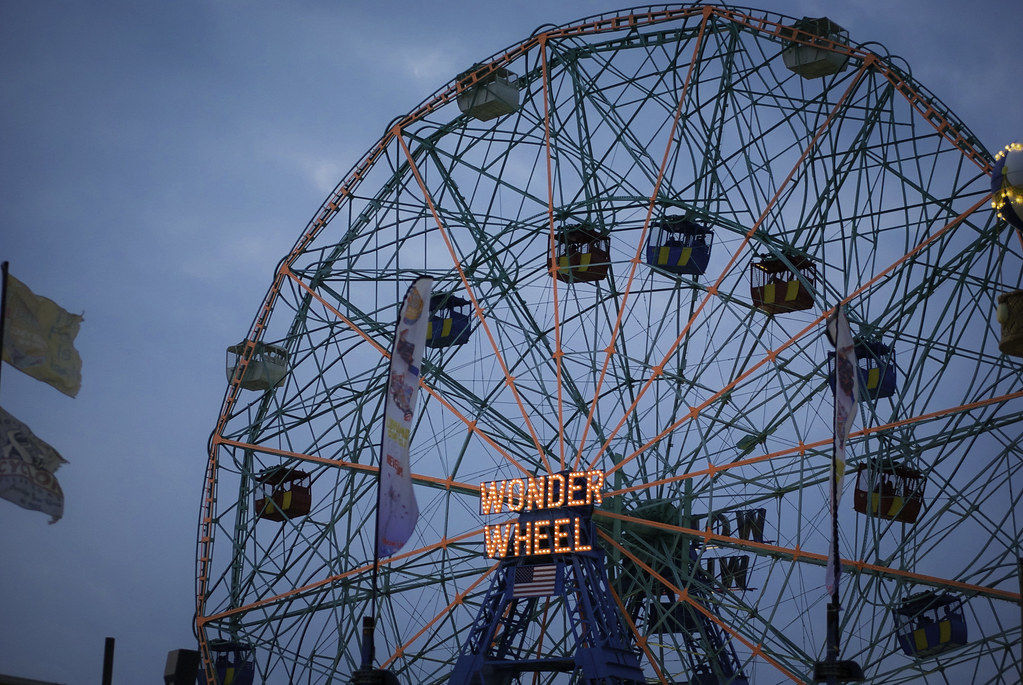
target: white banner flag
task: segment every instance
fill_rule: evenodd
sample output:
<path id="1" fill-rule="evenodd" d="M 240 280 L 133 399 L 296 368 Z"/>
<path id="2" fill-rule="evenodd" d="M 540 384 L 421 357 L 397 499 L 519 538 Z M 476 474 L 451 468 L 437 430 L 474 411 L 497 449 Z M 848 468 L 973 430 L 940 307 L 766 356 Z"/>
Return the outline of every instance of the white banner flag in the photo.
<path id="1" fill-rule="evenodd" d="M 835 390 L 834 457 L 829 481 L 834 495 L 831 502 L 831 512 L 832 520 L 836 520 L 846 465 L 845 458 L 845 445 L 857 412 L 858 382 L 857 359 L 855 353 L 855 346 L 848 321 L 840 306 L 828 321 L 827 328 L 829 339 L 835 347 Z M 841 570 L 836 558 L 836 540 L 832 538 L 826 574 L 826 585 L 829 593 L 833 593 L 837 587 Z"/>
<path id="2" fill-rule="evenodd" d="M 390 363 L 385 405 L 378 503 L 377 550 L 380 558 L 397 553 L 410 537 L 418 520 L 418 508 L 413 491 L 409 459 L 409 446 L 420 374 L 420 366 L 425 345 L 433 278 L 420 277 L 410 287 L 401 306 Z"/>
<path id="3" fill-rule="evenodd" d="M 51 516 L 51 524 L 63 517 L 64 495 L 53 472 L 62 464 L 66 462 L 54 448 L 34 435 L 27 426 L 0 407 L 0 496 L 26 509 L 40 511 Z"/>

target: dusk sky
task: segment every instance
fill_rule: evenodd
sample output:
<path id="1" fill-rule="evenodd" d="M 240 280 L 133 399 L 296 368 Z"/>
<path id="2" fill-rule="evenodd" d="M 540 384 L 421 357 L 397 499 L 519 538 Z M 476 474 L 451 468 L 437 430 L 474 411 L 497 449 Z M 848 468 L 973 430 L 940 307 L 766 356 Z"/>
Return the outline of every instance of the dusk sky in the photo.
<path id="1" fill-rule="evenodd" d="M 196 533 L 209 438 L 225 391 L 225 348 L 244 338 L 279 263 L 330 191 L 377 140 L 388 125 L 470 65 L 524 39 L 542 24 L 560 24 L 621 7 L 610 2 L 413 2 L 182 0 L 177 2 L 0 0 L 0 257 L 30 289 L 85 317 L 76 344 L 83 361 L 83 388 L 75 400 L 4 365 L 0 404 L 69 461 L 57 474 L 65 495 L 65 518 L 51 526 L 46 515 L 0 500 L 0 616 L 0 673 L 73 685 L 100 681 L 105 636 L 117 639 L 114 683 L 160 683 L 168 650 L 194 647 Z M 1023 137 L 1019 39 L 1023 8 L 1019 0 L 990 0 L 972 6 L 949 0 L 767 0 L 755 6 L 794 17 L 826 15 L 849 30 L 852 41 L 880 44 L 907 62 L 915 79 L 933 93 L 993 152 Z"/>

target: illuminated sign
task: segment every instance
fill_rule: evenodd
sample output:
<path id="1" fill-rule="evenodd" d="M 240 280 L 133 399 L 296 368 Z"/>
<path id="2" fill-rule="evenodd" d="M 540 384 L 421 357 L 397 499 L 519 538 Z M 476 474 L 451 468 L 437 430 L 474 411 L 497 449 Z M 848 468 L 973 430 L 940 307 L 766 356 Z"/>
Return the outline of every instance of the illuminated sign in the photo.
<path id="1" fill-rule="evenodd" d="M 605 474 L 601 470 L 558 473 L 545 476 L 486 482 L 480 484 L 480 502 L 481 514 L 489 515 L 510 512 L 521 513 L 518 521 L 484 526 L 486 554 L 489 558 L 558 554 L 591 551 L 589 511 L 571 511 L 575 508 L 588 507 L 601 504 Z"/>

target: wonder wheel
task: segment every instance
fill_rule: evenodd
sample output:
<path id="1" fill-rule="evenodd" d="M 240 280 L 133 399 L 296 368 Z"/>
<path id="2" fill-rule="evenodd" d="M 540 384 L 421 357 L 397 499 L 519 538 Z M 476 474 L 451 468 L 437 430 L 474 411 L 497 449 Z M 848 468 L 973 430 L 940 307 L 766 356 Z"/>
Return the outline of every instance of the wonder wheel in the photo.
<path id="1" fill-rule="evenodd" d="M 460 73 L 392 126 L 326 199 L 281 262 L 249 332 L 228 353 L 229 388 L 212 438 L 199 527 L 197 628 L 209 682 L 250 673 L 265 683 L 347 683 L 358 666 L 361 618 L 368 613 L 374 509 L 388 359 L 399 301 L 417 274 L 436 279 L 410 454 L 420 521 L 408 545 L 381 565 L 377 660 L 406 684 L 446 683 L 497 564 L 485 551 L 483 526 L 514 519 L 481 515 L 480 483 L 600 469 L 606 480 L 595 518 L 614 596 L 648 682 L 808 682 L 824 652 L 833 393 L 824 319 L 842 305 L 856 337 L 861 389 L 840 507 L 842 658 L 858 661 L 871 683 L 1018 682 L 1022 384 L 1021 361 L 998 351 L 997 296 L 1021 288 L 1021 241 L 990 209 L 991 153 L 901 62 L 830 22 L 698 4 L 631 10 L 544 29 Z M 526 650 L 557 644 L 570 629 L 546 625 L 541 600 Z M 520 682 L 573 682 L 574 675 L 535 673 Z"/>

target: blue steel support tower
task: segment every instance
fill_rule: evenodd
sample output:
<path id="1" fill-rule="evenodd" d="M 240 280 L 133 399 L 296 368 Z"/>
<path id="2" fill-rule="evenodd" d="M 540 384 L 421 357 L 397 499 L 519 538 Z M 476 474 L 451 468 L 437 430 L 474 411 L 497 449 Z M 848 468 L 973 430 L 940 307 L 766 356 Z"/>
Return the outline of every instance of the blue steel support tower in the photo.
<path id="1" fill-rule="evenodd" d="M 602 550 L 595 544 L 596 534 L 591 518 L 593 506 L 553 508 L 522 513 L 516 523 L 506 525 L 508 543 L 497 556 L 503 557 L 476 619 L 468 632 L 450 678 L 449 685 L 512 685 L 525 673 L 570 673 L 572 683 L 591 685 L 641 685 L 645 682 L 636 651 L 611 593 Z M 537 555 L 533 547 L 522 549 L 537 526 L 547 529 L 539 539 L 552 535 L 552 547 L 560 547 L 553 540 L 555 522 L 561 522 L 560 548 L 572 549 Z M 545 626 L 553 625 L 554 612 L 561 612 L 559 629 L 548 632 Z"/>

